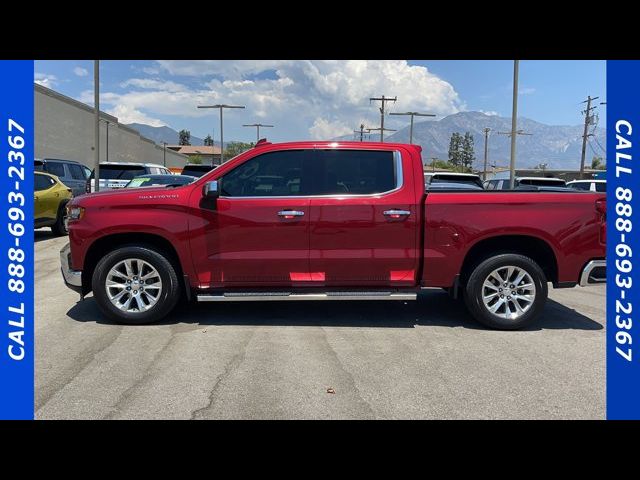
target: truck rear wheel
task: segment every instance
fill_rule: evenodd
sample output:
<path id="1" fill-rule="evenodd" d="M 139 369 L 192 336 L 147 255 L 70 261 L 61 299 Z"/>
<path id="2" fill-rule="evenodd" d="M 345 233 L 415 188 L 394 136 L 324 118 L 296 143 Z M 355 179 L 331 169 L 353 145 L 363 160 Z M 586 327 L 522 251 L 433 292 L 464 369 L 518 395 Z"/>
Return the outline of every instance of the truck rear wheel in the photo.
<path id="1" fill-rule="evenodd" d="M 180 288 L 175 269 L 169 260 L 159 252 L 145 247 L 126 246 L 117 249 L 106 255 L 97 264 L 92 277 L 92 287 L 95 298 L 102 312 L 108 317 L 118 322 L 128 324 L 142 324 L 158 321 L 173 309 L 180 296 Z"/>
<path id="2" fill-rule="evenodd" d="M 541 312 L 547 299 L 548 290 L 546 277 L 538 264 L 528 257 L 517 254 L 500 254 L 485 260 L 478 264 L 472 272 L 465 286 L 465 302 L 471 314 L 481 323 L 491 328 L 506 330 L 516 330 L 527 326 L 532 323 Z"/>

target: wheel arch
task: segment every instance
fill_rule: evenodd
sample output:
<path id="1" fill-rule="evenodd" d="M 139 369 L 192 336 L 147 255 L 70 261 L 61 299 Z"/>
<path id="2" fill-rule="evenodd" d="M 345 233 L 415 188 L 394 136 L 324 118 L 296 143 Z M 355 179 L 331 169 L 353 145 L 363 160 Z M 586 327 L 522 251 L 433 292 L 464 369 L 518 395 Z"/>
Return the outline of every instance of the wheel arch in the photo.
<path id="1" fill-rule="evenodd" d="M 99 260 L 113 250 L 127 246 L 145 247 L 156 251 L 164 255 L 174 267 L 179 280 L 184 279 L 184 274 L 178 254 L 172 243 L 167 239 L 161 235 L 149 233 L 116 233 L 101 237 L 92 243 L 85 254 L 84 267 L 82 273 L 82 291 L 83 295 L 89 293 L 92 289 L 91 285 L 94 271 Z M 186 285 L 183 281 L 182 291 L 190 295 Z"/>
<path id="2" fill-rule="evenodd" d="M 539 237 L 531 235 L 497 235 L 478 241 L 466 252 L 460 272 L 460 283 L 464 285 L 475 267 L 486 259 L 499 254 L 511 253 L 524 255 L 535 261 L 540 267 L 548 280 L 555 285 L 558 281 L 558 266 L 557 257 L 551 245 L 545 240 Z"/>

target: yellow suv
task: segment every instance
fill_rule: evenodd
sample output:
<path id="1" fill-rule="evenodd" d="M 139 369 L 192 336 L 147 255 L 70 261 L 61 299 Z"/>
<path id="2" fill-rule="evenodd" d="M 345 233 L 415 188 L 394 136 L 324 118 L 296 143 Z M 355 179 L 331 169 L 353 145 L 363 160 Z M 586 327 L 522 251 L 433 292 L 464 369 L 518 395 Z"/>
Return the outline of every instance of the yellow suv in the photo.
<path id="1" fill-rule="evenodd" d="M 66 205 L 72 197 L 72 190 L 64 185 L 56 176 L 41 172 L 35 172 L 34 183 L 34 206 L 35 228 L 50 226 L 52 231 L 56 235 L 67 235 L 66 218 Z"/>

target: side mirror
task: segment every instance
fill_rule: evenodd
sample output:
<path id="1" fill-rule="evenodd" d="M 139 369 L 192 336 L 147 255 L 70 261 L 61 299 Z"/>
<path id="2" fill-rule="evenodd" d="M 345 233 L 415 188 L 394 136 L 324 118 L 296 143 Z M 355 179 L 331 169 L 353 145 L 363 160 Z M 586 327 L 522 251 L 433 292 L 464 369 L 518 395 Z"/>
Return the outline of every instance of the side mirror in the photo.
<path id="1" fill-rule="evenodd" d="M 206 182 L 203 188 L 203 196 L 210 199 L 216 199 L 220 196 L 219 187 L 219 182 L 216 180 Z"/>

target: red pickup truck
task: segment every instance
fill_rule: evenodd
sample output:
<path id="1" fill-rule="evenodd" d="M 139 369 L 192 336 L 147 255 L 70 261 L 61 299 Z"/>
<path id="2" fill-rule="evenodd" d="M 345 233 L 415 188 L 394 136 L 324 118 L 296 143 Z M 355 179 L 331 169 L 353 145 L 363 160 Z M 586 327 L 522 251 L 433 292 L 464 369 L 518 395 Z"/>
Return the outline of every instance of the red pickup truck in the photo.
<path id="1" fill-rule="evenodd" d="M 305 142 L 274 144 L 261 140 L 256 147 L 232 159 L 189 185 L 128 189 L 83 195 L 72 200 L 67 208 L 70 243 L 61 250 L 62 272 L 67 285 L 84 295 L 91 291 L 104 314 L 119 322 L 135 324 L 155 321 L 171 312 L 181 296 L 199 301 L 341 300 L 414 300 L 422 288 L 443 287 L 455 298 L 463 298 L 472 315 L 488 327 L 513 330 L 528 325 L 543 310 L 549 281 L 556 289 L 605 281 L 605 194 L 575 191 L 425 191 L 420 146 L 393 143 Z"/>

